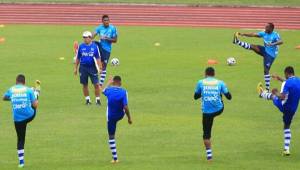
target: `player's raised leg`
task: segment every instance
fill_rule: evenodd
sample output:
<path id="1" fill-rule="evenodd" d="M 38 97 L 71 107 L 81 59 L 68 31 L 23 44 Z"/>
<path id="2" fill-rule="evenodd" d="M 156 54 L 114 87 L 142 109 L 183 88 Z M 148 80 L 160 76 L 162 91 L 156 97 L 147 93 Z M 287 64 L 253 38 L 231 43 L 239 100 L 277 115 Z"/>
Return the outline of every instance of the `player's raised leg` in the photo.
<path id="1" fill-rule="evenodd" d="M 257 45 L 252 44 L 245 42 L 239 40 L 239 36 L 242 35 L 241 33 L 237 32 L 234 34 L 233 43 L 235 44 L 244 48 L 244 49 L 251 50 L 255 52 L 260 55 L 263 55 L 261 51 L 259 46 Z"/>
<path id="2" fill-rule="evenodd" d="M 283 155 L 286 156 L 290 155 L 290 150 L 291 136 L 292 138 L 290 127 L 293 118 L 296 112 L 300 98 L 300 80 L 299 78 L 295 76 L 293 67 L 288 66 L 290 67 L 286 67 L 284 72 L 286 80 L 276 75 L 273 75 L 273 78 L 277 80 L 282 82 L 281 92 L 280 92 L 276 89 L 272 89 L 272 93 L 263 90 L 262 83 L 258 84 L 257 89 L 260 97 L 267 100 L 272 100 L 274 105 L 278 108 L 280 112 L 282 112 L 284 126 L 283 130 L 284 136 L 284 146 Z"/>

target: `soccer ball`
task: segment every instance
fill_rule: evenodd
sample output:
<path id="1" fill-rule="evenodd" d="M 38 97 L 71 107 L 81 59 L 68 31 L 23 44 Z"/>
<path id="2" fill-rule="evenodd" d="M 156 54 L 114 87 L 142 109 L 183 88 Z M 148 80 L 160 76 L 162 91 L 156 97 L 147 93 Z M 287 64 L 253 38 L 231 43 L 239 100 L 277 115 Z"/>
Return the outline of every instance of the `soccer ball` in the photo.
<path id="1" fill-rule="evenodd" d="M 231 57 L 227 59 L 227 65 L 232 66 L 236 64 L 236 62 L 235 58 Z"/>
<path id="2" fill-rule="evenodd" d="M 114 66 L 118 66 L 120 64 L 119 59 L 115 58 L 111 59 L 111 65 Z"/>

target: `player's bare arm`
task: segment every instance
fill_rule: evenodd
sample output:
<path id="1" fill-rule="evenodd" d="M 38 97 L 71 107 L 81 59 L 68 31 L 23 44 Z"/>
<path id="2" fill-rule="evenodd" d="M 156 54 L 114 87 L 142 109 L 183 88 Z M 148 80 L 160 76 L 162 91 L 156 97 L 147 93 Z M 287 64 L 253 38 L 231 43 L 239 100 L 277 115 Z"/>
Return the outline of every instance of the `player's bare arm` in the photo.
<path id="1" fill-rule="evenodd" d="M 272 77 L 273 79 L 281 82 L 285 81 L 285 79 L 281 77 L 276 74 L 273 74 Z"/>
<path id="2" fill-rule="evenodd" d="M 256 33 L 239 33 L 240 36 L 251 37 L 258 37 L 259 39 L 259 35 Z"/>
<path id="3" fill-rule="evenodd" d="M 115 43 L 117 42 L 117 37 L 111 38 L 110 38 L 106 36 L 103 36 L 102 35 L 101 40 L 105 40 L 110 42 Z"/>
<path id="4" fill-rule="evenodd" d="M 126 115 L 128 119 L 128 123 L 131 124 L 132 124 L 132 121 L 130 113 L 129 108 L 128 106 L 125 106 L 124 109 Z"/>
<path id="5" fill-rule="evenodd" d="M 278 41 L 273 43 L 267 44 L 268 46 L 281 45 L 283 44 L 283 41 L 281 40 Z"/>
<path id="6" fill-rule="evenodd" d="M 91 38 L 94 39 L 97 35 L 96 31 L 95 33 L 94 31 Z"/>
<path id="7" fill-rule="evenodd" d="M 74 65 L 74 75 L 76 76 L 78 72 L 79 60 L 77 58 Z"/>
<path id="8" fill-rule="evenodd" d="M 95 60 L 97 61 L 97 64 L 99 69 L 99 73 L 101 73 L 101 72 L 103 68 L 103 66 L 102 68 L 103 64 L 100 59 Z"/>
<path id="9" fill-rule="evenodd" d="M 38 106 L 38 101 L 37 100 L 33 102 L 32 103 L 32 107 L 37 108 Z"/>

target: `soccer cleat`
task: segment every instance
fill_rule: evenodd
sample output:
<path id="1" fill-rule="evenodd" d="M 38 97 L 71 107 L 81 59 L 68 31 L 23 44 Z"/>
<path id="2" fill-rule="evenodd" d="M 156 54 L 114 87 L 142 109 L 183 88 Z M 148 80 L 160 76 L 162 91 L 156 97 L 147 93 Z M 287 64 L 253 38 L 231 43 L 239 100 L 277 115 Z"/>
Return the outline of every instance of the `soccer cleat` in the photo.
<path id="1" fill-rule="evenodd" d="M 24 164 L 20 164 L 19 163 L 18 168 L 24 168 Z"/>
<path id="2" fill-rule="evenodd" d="M 100 100 L 96 100 L 96 105 L 101 106 L 101 101 Z"/>
<path id="3" fill-rule="evenodd" d="M 234 44 L 236 44 L 238 40 L 239 34 L 239 32 L 237 32 L 234 34 L 233 43 Z"/>
<path id="4" fill-rule="evenodd" d="M 40 80 L 36 80 L 35 83 L 35 90 L 40 92 L 41 90 L 41 81 Z"/>
<path id="5" fill-rule="evenodd" d="M 35 87 L 33 88 L 35 97 L 37 98 L 35 99 L 38 99 L 40 94 L 41 88 L 41 81 L 37 80 L 35 82 Z"/>
<path id="6" fill-rule="evenodd" d="M 90 100 L 86 100 L 86 105 L 91 105 L 92 104 Z"/>
<path id="7" fill-rule="evenodd" d="M 114 160 L 114 159 L 110 162 L 113 164 L 119 163 L 119 160 Z"/>
<path id="8" fill-rule="evenodd" d="M 259 95 L 259 97 L 263 97 L 260 95 L 262 94 L 264 90 L 263 89 L 263 85 L 260 81 L 257 86 L 257 92 Z"/>
<path id="9" fill-rule="evenodd" d="M 288 150 L 284 150 L 282 153 L 283 156 L 290 156 L 290 151 Z"/>

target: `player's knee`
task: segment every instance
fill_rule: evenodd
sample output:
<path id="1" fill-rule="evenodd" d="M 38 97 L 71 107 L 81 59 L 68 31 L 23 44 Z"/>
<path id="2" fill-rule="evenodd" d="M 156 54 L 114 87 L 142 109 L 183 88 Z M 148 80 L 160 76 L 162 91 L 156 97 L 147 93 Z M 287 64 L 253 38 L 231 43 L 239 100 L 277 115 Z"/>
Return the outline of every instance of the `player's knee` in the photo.
<path id="1" fill-rule="evenodd" d="M 209 140 L 211 138 L 211 134 L 206 132 L 203 134 L 203 140 Z"/>
<path id="2" fill-rule="evenodd" d="M 115 135 L 113 134 L 109 134 L 109 139 L 112 140 L 110 139 L 115 139 Z"/>
<path id="3" fill-rule="evenodd" d="M 100 86 L 97 82 L 95 85 L 94 83 L 94 86 L 95 90 L 99 90 Z"/>
<path id="4" fill-rule="evenodd" d="M 266 67 L 264 69 L 264 73 L 265 75 L 269 74 L 269 71 L 270 69 Z"/>

